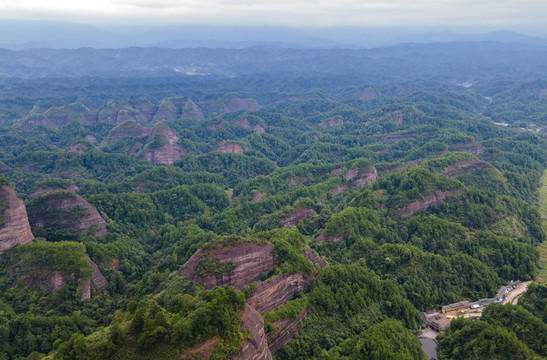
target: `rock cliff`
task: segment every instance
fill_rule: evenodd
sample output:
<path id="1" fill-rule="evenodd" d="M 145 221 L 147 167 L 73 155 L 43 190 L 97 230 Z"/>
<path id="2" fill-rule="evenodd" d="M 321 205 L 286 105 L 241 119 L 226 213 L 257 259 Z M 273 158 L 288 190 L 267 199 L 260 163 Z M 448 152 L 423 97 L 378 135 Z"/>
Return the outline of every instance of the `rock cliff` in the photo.
<path id="1" fill-rule="evenodd" d="M 224 141 L 220 143 L 219 143 L 217 147 L 218 151 L 222 152 L 223 153 L 232 153 L 243 154 L 244 150 L 242 146 L 238 144 L 228 141 Z"/>
<path id="2" fill-rule="evenodd" d="M 147 144 L 143 151 L 143 160 L 153 162 L 159 165 L 167 165 L 172 163 L 181 159 L 181 156 L 189 153 L 178 144 L 179 138 L 176 133 L 164 124 L 161 124 L 156 126 L 149 136 Z"/>
<path id="3" fill-rule="evenodd" d="M 54 188 L 38 189 L 33 195 L 33 199 L 29 204 L 29 214 L 30 222 L 33 228 L 57 228 L 68 231 L 74 231 L 79 234 L 88 233 L 98 237 L 104 236 L 107 231 L 105 222 L 95 208 L 84 199 L 76 194 L 77 187 L 71 187 L 67 189 Z"/>
<path id="4" fill-rule="evenodd" d="M 413 215 L 415 212 L 420 211 L 426 209 L 431 206 L 438 205 L 444 202 L 445 198 L 450 195 L 455 195 L 463 193 L 466 189 L 461 189 L 457 190 L 445 191 L 438 190 L 436 193 L 426 196 L 422 199 L 413 202 L 404 207 L 397 210 L 396 213 L 396 217 L 400 217 Z"/>
<path id="5" fill-rule="evenodd" d="M 280 220 L 280 224 L 284 227 L 292 227 L 297 225 L 299 221 L 308 218 L 306 217 L 315 216 L 317 212 L 313 209 L 308 208 L 306 209 L 301 209 L 294 212 L 290 217 Z"/>
<path id="6" fill-rule="evenodd" d="M 272 333 L 267 333 L 268 339 L 268 347 L 271 353 L 274 354 L 280 349 L 284 346 L 291 341 L 298 332 L 298 324 L 304 319 L 307 314 L 307 307 L 299 315 L 296 319 L 284 319 L 277 322 L 273 324 L 275 329 Z"/>
<path id="7" fill-rule="evenodd" d="M 109 285 L 107 280 L 103 275 L 97 265 L 91 260 L 87 254 L 83 255 L 90 265 L 92 270 L 91 279 L 93 286 L 96 291 L 101 292 L 107 290 Z"/>
<path id="8" fill-rule="evenodd" d="M 13 188 L 5 185 L 0 187 L 0 211 L 2 211 L 0 218 L 0 253 L 5 250 L 9 249 L 18 244 L 22 244 L 31 242 L 34 239 L 28 219 L 26 208 L 24 202 L 17 197 Z"/>
<path id="9" fill-rule="evenodd" d="M 255 310 L 247 304 L 242 316 L 242 327 L 249 329 L 253 340 L 245 339 L 242 347 L 232 358 L 232 360 L 271 360 L 272 356 L 267 341 L 264 329 L 264 321 L 261 315 Z"/>
<path id="10" fill-rule="evenodd" d="M 251 297 L 248 298 L 247 303 L 249 305 L 262 313 L 274 310 L 284 305 L 287 301 L 291 300 L 296 292 L 301 292 L 310 284 L 300 273 L 280 276 L 262 282 L 257 285 Z"/>
<path id="11" fill-rule="evenodd" d="M 229 285 L 238 290 L 242 289 L 246 286 L 260 279 L 261 273 L 267 273 L 275 267 L 276 261 L 272 252 L 274 245 L 271 243 L 262 244 L 245 243 L 231 246 L 225 246 L 210 250 L 205 250 L 199 249 L 183 266 L 180 273 L 189 280 L 193 282 L 201 282 L 205 288 L 210 289 L 216 286 L 225 286 Z M 233 270 L 218 274 L 198 274 L 198 268 L 199 262 L 208 259 L 216 259 L 222 263 L 229 263 L 233 264 Z"/>

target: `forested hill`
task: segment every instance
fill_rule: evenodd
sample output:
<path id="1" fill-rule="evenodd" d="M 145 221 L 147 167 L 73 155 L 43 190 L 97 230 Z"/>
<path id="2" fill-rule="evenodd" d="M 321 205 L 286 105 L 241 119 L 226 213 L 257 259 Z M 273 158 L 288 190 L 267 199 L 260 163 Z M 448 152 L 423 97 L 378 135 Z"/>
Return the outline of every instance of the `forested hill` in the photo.
<path id="1" fill-rule="evenodd" d="M 423 327 L 419 312 L 455 302 L 493 297 L 500 285 L 512 280 L 534 280 L 541 271 L 537 246 L 546 240 L 537 200 L 541 176 L 547 166 L 547 84 L 542 49 L 525 45 L 485 43 L 409 45 L 369 50 L 298 50 L 277 48 L 164 50 L 160 49 L 2 51 L 0 90 L 0 359 L 427 359 L 414 335 Z M 532 285 L 518 305 L 490 306 L 481 321 L 455 321 L 442 336 L 439 355 L 444 359 L 499 358 L 545 358 L 545 285 Z"/>

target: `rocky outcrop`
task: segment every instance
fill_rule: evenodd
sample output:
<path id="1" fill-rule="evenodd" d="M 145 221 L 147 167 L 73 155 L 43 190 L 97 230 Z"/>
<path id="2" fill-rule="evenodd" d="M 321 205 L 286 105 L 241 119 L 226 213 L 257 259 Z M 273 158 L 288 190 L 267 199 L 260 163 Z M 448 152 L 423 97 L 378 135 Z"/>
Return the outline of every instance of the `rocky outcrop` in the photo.
<path id="1" fill-rule="evenodd" d="M 315 216 L 317 212 L 313 209 L 307 208 L 306 209 L 302 209 L 298 210 L 291 215 L 290 217 L 280 220 L 280 225 L 281 223 L 283 227 L 292 227 L 297 225 L 299 221 L 308 218 L 306 217 Z"/>
<path id="2" fill-rule="evenodd" d="M 316 243 L 322 243 L 326 241 L 336 243 L 344 239 L 345 238 L 345 234 L 343 234 L 340 236 L 328 236 L 322 233 L 315 239 Z"/>
<path id="3" fill-rule="evenodd" d="M 91 279 L 93 286 L 96 291 L 100 292 L 104 291 L 108 289 L 109 284 L 107 280 L 103 275 L 96 264 L 91 260 L 87 254 L 83 255 L 87 261 L 88 261 L 90 265 L 92 270 Z"/>
<path id="4" fill-rule="evenodd" d="M 436 193 L 426 196 L 422 199 L 415 201 L 404 207 L 400 209 L 396 210 L 396 216 L 400 217 L 412 215 L 418 211 L 424 210 L 431 206 L 438 205 L 442 204 L 447 196 L 451 195 L 455 195 L 463 193 L 465 189 L 460 189 L 458 190 L 444 191 L 438 190 Z"/>
<path id="5" fill-rule="evenodd" d="M 458 177 L 462 175 L 467 174 L 473 173 L 485 169 L 493 169 L 494 167 L 488 163 L 482 161 L 478 159 L 470 159 L 466 160 L 463 160 L 444 168 L 444 172 L 447 177 L 452 178 Z"/>
<path id="6" fill-rule="evenodd" d="M 21 127 L 26 130 L 39 126 L 42 126 L 52 128 L 56 128 L 65 126 L 72 122 L 80 122 L 91 123 L 97 121 L 97 113 L 89 109 L 85 105 L 75 103 L 60 107 L 54 107 L 49 109 L 43 113 L 33 113 L 26 117 L 21 122 Z"/>
<path id="7" fill-rule="evenodd" d="M 128 120 L 134 120 L 140 123 L 147 123 L 151 122 L 153 117 L 156 112 L 156 106 L 147 100 L 141 99 L 135 99 L 137 100 L 114 102 L 110 103 L 104 106 L 99 113 L 99 118 L 101 121 L 120 124 Z"/>
<path id="8" fill-rule="evenodd" d="M 81 286 L 80 289 L 81 295 L 80 300 L 82 301 L 87 300 L 91 298 L 91 279 L 87 279 Z"/>
<path id="9" fill-rule="evenodd" d="M 478 155 L 484 152 L 485 148 L 480 144 L 477 141 L 473 140 L 473 141 L 465 143 L 458 143 L 449 145 L 448 150 L 453 151 L 465 152 L 474 155 Z"/>
<path id="10" fill-rule="evenodd" d="M 322 268 L 325 266 L 325 262 L 318 256 L 314 253 L 312 249 L 308 247 L 304 255 L 313 263 L 317 265 Z"/>
<path id="11" fill-rule="evenodd" d="M 46 226 L 58 225 L 67 230 L 75 230 L 78 234 L 89 233 L 97 237 L 103 236 L 107 233 L 106 223 L 94 207 L 76 193 L 77 187 L 73 186 L 66 189 L 54 188 L 41 188 L 34 192 L 33 197 L 35 198 L 31 204 L 38 200 L 40 200 L 41 209 L 34 206 L 30 217 L 32 226 L 36 228 L 40 228 Z M 78 216 L 52 218 L 50 214 L 60 210 L 68 214 L 72 212 L 82 213 Z M 82 208 L 87 211 L 81 212 Z M 42 199 L 38 197 L 46 197 Z"/>
<path id="12" fill-rule="evenodd" d="M 34 239 L 29 222 L 25 205 L 22 200 L 17 197 L 13 188 L 5 185 L 0 187 L 0 210 L 3 210 L 0 225 L 0 253 L 3 251 L 11 248 L 18 244 L 23 244 L 31 242 Z"/>
<path id="13" fill-rule="evenodd" d="M 231 112 L 239 110 L 244 110 L 257 111 L 261 109 L 262 107 L 255 99 L 251 98 L 240 98 L 236 96 L 232 97 L 228 97 L 224 98 L 225 108 L 226 112 Z"/>
<path id="14" fill-rule="evenodd" d="M 217 148 L 219 152 L 226 153 L 232 153 L 243 154 L 244 150 L 242 146 L 238 144 L 228 141 L 224 141 L 220 143 L 219 143 Z"/>
<path id="15" fill-rule="evenodd" d="M 336 174 L 340 174 L 342 172 L 342 168 L 335 168 L 337 169 L 334 169 L 329 173 L 333 175 Z"/>
<path id="16" fill-rule="evenodd" d="M 323 129 L 337 127 L 342 126 L 344 125 L 344 121 L 342 117 L 340 116 L 336 116 L 331 119 L 325 121 L 320 124 L 319 127 Z"/>
<path id="17" fill-rule="evenodd" d="M 397 111 L 393 111 L 392 114 L 395 120 L 399 125 L 403 124 L 403 116 L 401 111 L 395 110 Z"/>
<path id="18" fill-rule="evenodd" d="M 344 186 L 339 186 L 330 191 L 332 195 L 337 195 L 344 192 L 348 189 L 348 186 L 346 185 L 342 185 Z"/>
<path id="19" fill-rule="evenodd" d="M 106 137 L 106 141 L 120 139 L 141 137 L 149 135 L 151 131 L 151 129 L 143 126 L 134 120 L 129 120 L 120 124 L 112 129 Z"/>
<path id="20" fill-rule="evenodd" d="M 201 110 L 193 101 L 185 97 L 175 97 L 164 99 L 161 101 L 155 114 L 152 121 L 155 122 L 162 122 L 174 120 L 181 118 L 193 120 L 203 120 L 204 116 Z"/>
<path id="21" fill-rule="evenodd" d="M 24 284 L 28 287 L 37 287 L 43 290 L 48 290 L 52 292 L 56 292 L 63 288 L 66 283 L 64 276 L 60 272 L 55 270 L 50 276 L 47 276 L 48 272 L 48 269 L 42 269 L 42 276 L 36 276 L 32 275 L 27 278 Z"/>
<path id="22" fill-rule="evenodd" d="M 193 346 L 184 350 L 181 355 L 180 360 L 196 360 L 207 359 L 220 342 L 221 340 L 220 336 L 216 336 L 202 343 Z"/>
<path id="23" fill-rule="evenodd" d="M 370 170 L 361 174 L 361 177 L 355 180 L 355 184 L 359 187 L 368 185 L 376 181 L 378 177 L 377 169 L 373 166 L 372 165 Z"/>
<path id="24" fill-rule="evenodd" d="M 403 163 L 397 166 L 390 170 L 393 172 L 395 172 L 403 169 L 409 166 L 414 165 L 419 165 L 420 163 L 420 161 L 418 160 L 413 160 L 415 161 L 411 161 Z"/>
<path id="25" fill-rule="evenodd" d="M 242 316 L 242 327 L 249 329 L 253 340 L 245 339 L 242 348 L 230 359 L 235 360 L 271 360 L 272 356 L 267 341 L 264 329 L 264 321 L 261 315 L 255 310 L 247 304 Z"/>
<path id="26" fill-rule="evenodd" d="M 187 155 L 189 153 L 178 144 L 179 138 L 174 131 L 165 125 L 162 124 L 155 127 L 151 134 L 149 135 L 147 147 L 143 151 L 143 159 L 146 161 L 152 162 L 159 165 L 166 165 L 174 163 L 176 161 L 180 160 L 183 155 Z"/>
<path id="27" fill-rule="evenodd" d="M 262 133 L 265 131 L 265 127 L 263 125 L 259 124 L 252 125 L 250 124 L 248 119 L 246 117 L 235 122 L 235 125 L 240 127 L 253 130 L 258 133 Z"/>
<path id="28" fill-rule="evenodd" d="M 275 354 L 281 348 L 291 341 L 298 332 L 298 324 L 304 319 L 307 314 L 307 307 L 299 315 L 296 319 L 286 319 L 278 321 L 273 324 L 275 329 L 272 333 L 267 333 L 268 339 L 268 346 L 271 354 Z"/>
<path id="29" fill-rule="evenodd" d="M 78 153 L 76 154 L 81 155 L 84 153 L 89 150 L 90 146 L 88 144 L 82 143 L 77 143 L 70 145 L 67 150 L 69 152 Z"/>
<path id="30" fill-rule="evenodd" d="M 251 297 L 248 298 L 247 303 L 249 305 L 262 313 L 272 311 L 284 305 L 288 301 L 294 298 L 294 294 L 297 292 L 302 292 L 309 284 L 300 273 L 275 277 L 262 282 L 257 285 L 256 288 Z"/>
<path id="31" fill-rule="evenodd" d="M 203 284 L 206 289 L 211 289 L 216 286 L 225 286 L 229 285 L 238 290 L 242 289 L 248 285 L 260 279 L 261 273 L 268 273 L 275 267 L 276 261 L 272 252 L 274 245 L 271 243 L 262 244 L 245 243 L 241 244 L 226 246 L 204 251 L 200 249 L 184 264 L 181 270 L 181 274 L 189 280 L 193 282 L 199 282 Z M 216 258 L 221 262 L 226 262 L 234 264 L 234 270 L 219 274 L 199 274 L 197 270 L 198 262 L 207 258 Z"/>
<path id="32" fill-rule="evenodd" d="M 355 169 L 350 169 L 346 172 L 345 177 L 344 177 L 346 181 L 348 181 L 354 178 L 359 173 L 359 169 L 357 168 L 353 168 Z"/>
<path id="33" fill-rule="evenodd" d="M 358 100 L 368 101 L 373 100 L 379 97 L 378 92 L 377 94 L 376 90 L 371 87 L 368 87 L 367 89 L 361 90 L 356 91 L 353 95 L 353 99 Z"/>
<path id="34" fill-rule="evenodd" d="M 255 202 L 260 202 L 263 196 L 262 193 L 258 192 L 256 192 L 253 196 L 252 200 Z"/>

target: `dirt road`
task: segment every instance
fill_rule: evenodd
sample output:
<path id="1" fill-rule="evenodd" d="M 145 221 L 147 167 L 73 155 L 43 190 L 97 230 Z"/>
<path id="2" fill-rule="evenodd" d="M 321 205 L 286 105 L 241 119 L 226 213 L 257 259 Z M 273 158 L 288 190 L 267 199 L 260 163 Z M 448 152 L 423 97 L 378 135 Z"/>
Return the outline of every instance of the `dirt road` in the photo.
<path id="1" fill-rule="evenodd" d="M 525 281 L 527 282 L 522 282 L 518 284 L 517 288 L 508 293 L 502 303 L 505 304 L 509 303 L 512 304 L 517 304 L 518 300 L 518 299 L 526 290 L 531 281 Z"/>

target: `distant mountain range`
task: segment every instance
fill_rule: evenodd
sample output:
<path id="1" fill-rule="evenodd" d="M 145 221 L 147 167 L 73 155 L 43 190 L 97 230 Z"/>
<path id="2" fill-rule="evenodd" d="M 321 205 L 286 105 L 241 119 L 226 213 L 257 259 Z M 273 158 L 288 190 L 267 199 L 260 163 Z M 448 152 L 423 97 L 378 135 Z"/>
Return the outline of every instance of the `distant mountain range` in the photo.
<path id="1" fill-rule="evenodd" d="M 421 43 L 467 41 L 492 41 L 547 46 L 547 38 L 530 36 L 508 30 L 473 34 L 468 34 L 439 30 L 397 27 L 374 28 L 370 27 L 344 27 L 309 29 L 298 29 L 286 27 L 266 26 L 179 25 L 161 26 L 95 26 L 66 22 L 1 20 L 0 25 L 0 47 L 14 50 L 36 48 L 74 49 L 83 47 L 104 48 L 144 47 L 189 48 L 205 47 L 212 48 L 242 48 L 261 45 L 301 48 L 369 48 L 406 43 Z"/>

